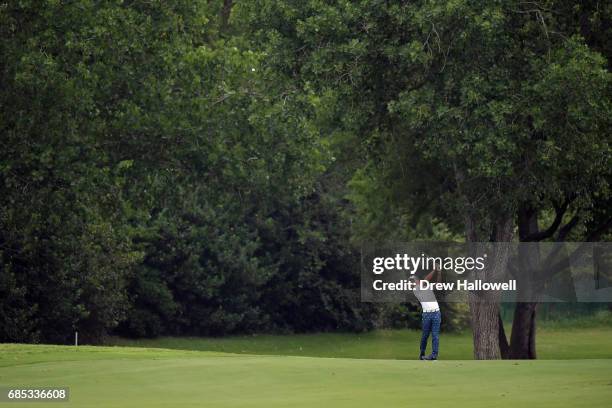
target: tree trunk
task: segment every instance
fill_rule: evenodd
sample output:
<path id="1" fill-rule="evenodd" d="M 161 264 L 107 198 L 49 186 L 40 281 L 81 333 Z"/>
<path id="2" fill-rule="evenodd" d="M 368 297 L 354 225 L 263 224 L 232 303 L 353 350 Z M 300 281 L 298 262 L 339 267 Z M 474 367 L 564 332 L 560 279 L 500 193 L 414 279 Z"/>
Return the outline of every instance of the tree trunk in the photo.
<path id="1" fill-rule="evenodd" d="M 499 359 L 503 356 L 500 347 L 500 332 L 502 331 L 499 306 L 500 292 L 470 292 L 468 296 L 470 309 L 475 359 Z M 504 242 L 508 243 L 512 240 L 513 230 L 512 216 L 501 217 L 495 225 L 494 232 L 491 236 L 497 244 L 494 248 L 493 254 L 490 254 L 488 265 L 482 271 L 474 273 L 474 278 L 484 281 L 495 281 L 505 276 L 509 254 L 509 245 L 498 245 Z M 477 224 L 474 220 L 468 218 L 466 224 L 466 233 L 469 242 L 476 242 L 479 238 L 475 228 Z"/>
<path id="2" fill-rule="evenodd" d="M 509 357 L 513 359 L 536 359 L 535 337 L 536 333 L 536 316 L 537 302 L 521 302 L 516 304 L 514 313 L 511 337 Z"/>
<path id="3" fill-rule="evenodd" d="M 474 358 L 480 360 L 501 359 L 501 353 L 499 341 L 499 305 L 493 298 L 487 299 L 480 298 L 470 301 L 470 308 L 473 337 L 474 354 Z"/>
<path id="4" fill-rule="evenodd" d="M 516 359 L 536 359 L 536 316 L 537 302 L 517 302 L 515 306 L 511 335 L 509 358 Z M 540 261 L 539 252 L 537 247 L 533 248 L 521 248 L 525 253 L 520 257 L 522 264 L 519 272 L 520 276 L 520 280 L 525 287 L 519 289 L 519 297 L 526 299 L 531 299 L 535 289 L 535 277 L 529 275 L 537 268 Z M 539 232 L 537 212 L 530 208 L 524 208 L 519 211 L 518 217 L 519 239 L 522 241 L 528 236 Z"/>
<path id="5" fill-rule="evenodd" d="M 508 359 L 510 355 L 510 348 L 505 331 L 502 318 L 500 313 L 498 318 L 499 322 L 499 342 L 500 354 L 502 359 Z"/>
<path id="6" fill-rule="evenodd" d="M 220 32 L 222 33 L 226 33 L 228 29 L 229 25 L 229 21 L 233 4 L 233 0 L 224 0 L 220 15 Z"/>

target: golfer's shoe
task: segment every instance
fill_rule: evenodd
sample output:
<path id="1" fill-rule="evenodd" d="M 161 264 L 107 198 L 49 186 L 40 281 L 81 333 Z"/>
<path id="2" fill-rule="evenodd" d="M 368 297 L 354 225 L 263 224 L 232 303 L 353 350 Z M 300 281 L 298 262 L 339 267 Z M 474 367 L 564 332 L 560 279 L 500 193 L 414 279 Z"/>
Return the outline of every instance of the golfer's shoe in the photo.
<path id="1" fill-rule="evenodd" d="M 425 355 L 424 354 L 420 354 L 419 359 L 420 360 L 424 360 L 425 359 Z"/>
<path id="2" fill-rule="evenodd" d="M 429 355 L 427 356 L 422 358 L 422 359 L 430 361 L 434 361 L 437 360 L 437 356 Z"/>

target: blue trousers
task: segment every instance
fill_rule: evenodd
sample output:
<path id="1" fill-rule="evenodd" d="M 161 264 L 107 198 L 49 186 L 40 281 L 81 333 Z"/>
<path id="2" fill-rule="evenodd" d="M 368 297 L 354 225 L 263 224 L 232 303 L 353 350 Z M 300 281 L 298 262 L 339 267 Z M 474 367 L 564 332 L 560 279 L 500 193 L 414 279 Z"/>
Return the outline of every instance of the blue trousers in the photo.
<path id="1" fill-rule="evenodd" d="M 441 314 L 439 310 L 435 312 L 422 312 L 422 334 L 420 346 L 420 354 L 424 356 L 427 345 L 428 340 L 430 333 L 432 336 L 432 356 L 437 358 L 439 350 L 439 339 L 441 320 Z"/>

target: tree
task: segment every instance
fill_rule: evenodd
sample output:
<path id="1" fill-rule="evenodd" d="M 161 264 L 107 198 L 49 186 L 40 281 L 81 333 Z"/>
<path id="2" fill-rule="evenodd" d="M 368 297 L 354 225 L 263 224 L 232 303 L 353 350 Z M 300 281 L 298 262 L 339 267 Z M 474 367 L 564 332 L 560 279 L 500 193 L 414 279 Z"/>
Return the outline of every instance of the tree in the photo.
<path id="1" fill-rule="evenodd" d="M 315 1 L 304 3 L 260 1 L 245 7 L 274 68 L 285 74 L 291 73 L 302 89 L 315 89 L 329 105 L 343 131 L 354 135 L 369 151 L 370 167 L 376 168 L 380 183 L 392 183 L 412 193 L 420 191 L 424 182 L 440 197 L 444 218 L 450 224 L 463 223 L 466 241 L 512 241 L 515 215 L 523 202 L 551 193 L 559 184 L 547 184 L 560 173 L 575 176 L 577 185 L 593 178 L 609 161 L 608 141 L 601 144 L 609 115 L 609 76 L 601 56 L 589 49 L 580 37 L 551 32 L 541 14 L 529 10 L 521 2 L 501 3 L 468 1 L 397 4 L 374 2 L 324 4 Z M 500 358 L 498 306 L 494 293 L 484 299 L 472 297 L 471 309 L 475 358 Z M 507 254 L 502 248 L 487 276 L 496 276 L 505 270 Z M 528 151 L 535 155 L 536 168 L 525 168 L 525 156 Z"/>
<path id="2" fill-rule="evenodd" d="M 92 47 L 92 38 L 104 39 L 100 24 L 108 15 L 101 16 L 107 9 L 85 2 L 74 2 L 68 6 L 57 3 L 20 2 L 4 4 L 0 10 L 2 37 L 0 49 L 4 61 L 0 74 L 3 85 L 0 95 L 1 117 L 0 187 L 3 193 L 0 199 L 0 239 L 1 251 L 0 278 L 2 282 L 0 338 L 5 341 L 34 341 L 61 342 L 73 337 L 75 330 L 81 330 L 84 338 L 96 341 L 123 317 L 126 300 L 124 288 L 126 274 L 139 257 L 125 233 L 123 215 L 119 210 L 125 170 L 116 162 L 108 162 L 105 149 L 100 148 L 108 130 L 108 123 L 103 111 L 117 105 L 98 105 L 101 94 L 100 76 L 112 74 L 97 57 L 99 49 Z"/>
<path id="3" fill-rule="evenodd" d="M 552 190 L 551 194 L 534 197 L 520 205 L 517 215 L 518 234 L 520 242 L 538 242 L 544 240 L 564 241 L 569 239 L 576 241 L 588 241 L 600 239 L 610 228 L 609 200 L 610 166 L 605 158 L 609 151 L 609 141 L 605 137 L 601 140 L 591 142 L 602 151 L 594 156 L 604 158 L 600 166 L 590 164 L 593 157 L 576 152 L 570 154 L 578 160 L 585 160 L 571 171 L 554 171 L 550 168 L 544 169 L 554 179 L 546 181 L 555 187 L 556 191 Z M 554 2 L 548 5 L 534 3 L 531 12 L 539 15 L 549 31 L 567 35 L 578 34 L 582 36 L 589 48 L 600 53 L 606 58 L 608 70 L 610 66 L 610 47 L 606 35 L 609 25 L 611 10 L 609 6 L 594 1 L 573 5 L 562 2 Z M 536 316 L 537 302 L 518 302 L 515 307 L 510 343 L 508 345 L 504 333 L 500 332 L 500 343 L 506 357 L 515 358 L 536 358 Z M 572 151 L 571 145 L 557 145 L 557 150 L 567 153 Z M 605 122 L 600 131 L 601 135 L 609 134 Z M 554 277 L 550 276 L 546 279 L 538 279 L 541 285 Z M 540 227 L 543 217 L 547 223 L 545 228 Z M 534 162 L 532 156 L 526 163 Z M 573 82 L 573 78 L 566 78 L 568 82 Z M 556 94 L 548 99 L 558 98 Z M 537 260 L 537 254 L 532 259 Z"/>
<path id="4" fill-rule="evenodd" d="M 90 2 L 5 3 L 0 9 L 3 88 L 0 93 L 2 129 L 0 231 L 0 340 L 66 342 L 77 329 L 84 341 L 99 341 L 119 324 L 119 332 L 132 335 L 183 334 L 221 334 L 264 330 L 367 329 L 367 309 L 359 306 L 356 268 L 344 263 L 350 250 L 342 238 L 348 230 L 346 220 L 334 212 L 336 196 L 330 194 L 321 179 L 332 161 L 329 145 L 311 120 L 321 113 L 315 93 L 285 93 L 293 86 L 289 77 L 280 78 L 265 63 L 264 54 L 253 50 L 240 28 L 232 24 L 232 1 Z"/>

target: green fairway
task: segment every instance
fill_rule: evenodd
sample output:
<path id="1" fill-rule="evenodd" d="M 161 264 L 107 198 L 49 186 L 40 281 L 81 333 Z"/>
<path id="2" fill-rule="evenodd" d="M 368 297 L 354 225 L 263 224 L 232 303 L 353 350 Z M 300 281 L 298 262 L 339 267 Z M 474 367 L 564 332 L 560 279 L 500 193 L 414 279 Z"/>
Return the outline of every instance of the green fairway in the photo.
<path id="1" fill-rule="evenodd" d="M 412 330 L 382 330 L 361 334 L 349 334 L 335 333 L 280 336 L 274 335 L 237 336 L 220 338 L 163 338 L 148 340 L 131 340 L 115 338 L 111 340 L 112 345 L 146 347 L 155 347 L 185 350 L 214 351 L 247 354 L 282 355 L 324 357 L 366 358 L 373 359 L 414 359 L 418 354 L 420 332 Z M 540 359 L 593 359 L 612 358 L 612 326 L 584 327 L 577 329 L 552 326 L 538 330 L 537 347 Z M 465 332 L 461 334 L 443 333 L 441 337 L 441 360 L 464 360 L 472 358 L 472 339 L 470 333 Z"/>
<path id="2" fill-rule="evenodd" d="M 433 362 L 390 360 L 241 355 L 204 352 L 137 348 L 0 345 L 0 384 L 27 386 L 69 386 L 71 391 L 70 403 L 55 403 L 54 407 L 324 407 L 424 406 L 445 407 L 502 407 L 529 406 L 537 402 L 537 407 L 606 407 L 612 399 L 612 360 L 599 359 L 558 361 L 441 361 Z M 39 403 L 2 403 L 4 407 L 43 406 Z"/>

